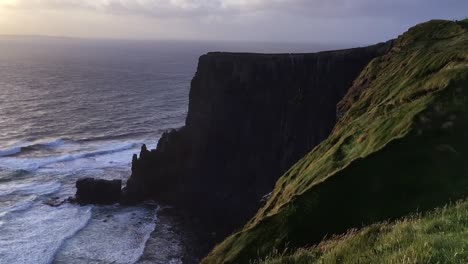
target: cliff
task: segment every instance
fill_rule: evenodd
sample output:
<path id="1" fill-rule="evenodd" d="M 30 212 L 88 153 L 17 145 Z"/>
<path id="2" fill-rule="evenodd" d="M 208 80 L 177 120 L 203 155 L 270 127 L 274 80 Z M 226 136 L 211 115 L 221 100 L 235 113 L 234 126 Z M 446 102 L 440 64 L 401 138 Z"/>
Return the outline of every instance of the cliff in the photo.
<path id="1" fill-rule="evenodd" d="M 160 140 L 155 150 L 142 149 L 140 157 L 134 157 L 131 176 L 125 191 L 127 198 L 135 201 L 150 198 L 182 206 L 210 219 L 214 222 L 213 230 L 228 232 L 252 217 L 260 205 L 260 199 L 272 190 L 276 181 L 287 169 L 328 136 L 336 122 L 336 104 L 340 101 L 361 71 L 372 59 L 387 52 L 391 46 L 390 42 L 369 47 L 312 54 L 258 54 L 210 53 L 200 58 L 196 75 L 191 84 L 188 114 L 185 127 L 165 133 Z"/>
<path id="2" fill-rule="evenodd" d="M 338 234 L 363 225 L 400 217 L 412 212 L 429 210 L 453 200 L 465 198 L 468 194 L 468 142 L 466 138 L 468 131 L 468 22 L 432 21 L 414 27 L 398 38 L 389 52 L 372 60 L 355 81 L 348 93 L 338 105 L 339 120 L 329 137 L 300 160 L 279 179 L 272 194 L 267 203 L 244 227 L 221 243 L 204 259 L 203 263 L 246 263 L 287 249 L 291 250 L 319 243 L 327 235 Z"/>

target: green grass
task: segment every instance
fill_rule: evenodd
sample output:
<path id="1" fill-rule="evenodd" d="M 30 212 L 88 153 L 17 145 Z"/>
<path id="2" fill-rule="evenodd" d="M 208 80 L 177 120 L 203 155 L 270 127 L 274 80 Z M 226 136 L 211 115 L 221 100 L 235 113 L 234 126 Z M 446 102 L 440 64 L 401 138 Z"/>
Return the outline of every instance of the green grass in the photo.
<path id="1" fill-rule="evenodd" d="M 253 264 L 333 264 L 337 263 L 350 264 L 364 264 L 383 263 L 394 264 L 405 263 L 409 264 L 428 263 L 444 263 L 461 264 L 468 263 L 468 202 L 465 201 L 452 206 L 442 208 L 422 217 L 418 216 L 407 218 L 391 223 L 383 223 L 370 226 L 360 230 L 353 230 L 344 235 L 327 240 L 312 248 L 298 250 L 292 254 L 275 254 Z"/>
<path id="2" fill-rule="evenodd" d="M 462 20 L 457 23 L 459 23 L 466 28 L 468 28 L 468 18 L 463 20 Z"/>
<path id="3" fill-rule="evenodd" d="M 341 108 L 347 110 L 328 139 L 314 149 L 279 179 L 269 201 L 242 230 L 232 235 L 219 245 L 204 259 L 202 263 L 245 263 L 271 254 L 274 249 L 291 250 L 319 243 L 325 235 L 344 233 L 348 229 L 404 216 L 416 210 L 429 210 L 453 200 L 468 196 L 468 141 L 466 137 L 468 133 L 468 32 L 463 23 L 437 20 L 422 24 L 412 28 L 398 39 L 389 53 L 372 61 L 358 78 L 348 94 L 340 104 Z"/>

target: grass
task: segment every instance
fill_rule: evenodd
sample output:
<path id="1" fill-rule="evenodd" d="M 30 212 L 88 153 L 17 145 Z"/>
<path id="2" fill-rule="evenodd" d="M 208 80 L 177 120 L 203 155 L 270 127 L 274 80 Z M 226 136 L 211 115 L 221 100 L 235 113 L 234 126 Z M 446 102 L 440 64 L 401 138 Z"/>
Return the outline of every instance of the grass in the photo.
<path id="1" fill-rule="evenodd" d="M 466 69 L 454 69 L 450 71 L 442 71 L 442 69 L 460 57 L 461 64 L 466 66 L 468 53 L 468 34 L 454 23 L 434 21 L 415 27 L 399 39 L 393 52 L 373 61 L 356 82 L 358 85 L 373 78 L 372 87 L 365 92 L 337 125 L 334 132 L 329 139 L 319 146 L 283 177 L 279 181 L 270 204 L 275 206 L 266 210 L 269 214 L 276 213 L 281 206 L 295 196 L 302 193 L 358 158 L 364 157 L 381 149 L 392 140 L 406 136 L 414 122 L 415 117 L 431 104 L 437 91 L 445 90 L 455 76 Z M 444 37 L 452 37 L 460 34 L 464 33 L 460 39 L 438 40 Z M 266 214 L 259 214 L 260 218 Z"/>
<path id="2" fill-rule="evenodd" d="M 460 24 L 466 28 L 468 28 L 468 18 L 465 19 L 458 22 Z"/>
<path id="3" fill-rule="evenodd" d="M 261 261 L 252 262 L 256 264 L 330 264 L 338 263 L 349 264 L 365 264 L 382 263 L 395 264 L 404 263 L 408 264 L 429 263 L 444 263 L 461 264 L 468 263 L 468 202 L 464 201 L 435 211 L 425 216 L 414 216 L 391 223 L 383 223 L 370 226 L 360 230 L 353 230 L 344 235 L 327 240 L 312 248 L 298 250 L 292 254 L 274 254 Z"/>
<path id="4" fill-rule="evenodd" d="M 468 195 L 468 142 L 466 138 L 468 131 L 468 32 L 461 22 L 442 21 L 438 20 L 422 24 L 412 28 L 395 42 L 394 48 L 387 54 L 372 61 L 362 73 L 340 105 L 346 112 L 328 139 L 314 149 L 280 178 L 269 201 L 242 230 L 232 235 L 219 245 L 204 259 L 202 263 L 244 263 L 270 255 L 274 249 L 291 250 L 319 243 L 325 235 L 344 233 L 348 229 L 404 216 L 418 209 L 422 211 L 430 210 L 453 200 L 462 199 Z"/>

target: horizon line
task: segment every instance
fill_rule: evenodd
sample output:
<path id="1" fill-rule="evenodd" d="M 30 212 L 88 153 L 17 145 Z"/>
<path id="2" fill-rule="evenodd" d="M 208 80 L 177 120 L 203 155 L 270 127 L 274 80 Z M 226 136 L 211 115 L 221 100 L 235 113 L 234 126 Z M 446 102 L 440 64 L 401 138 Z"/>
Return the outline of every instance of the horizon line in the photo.
<path id="1" fill-rule="evenodd" d="M 52 35 L 32 34 L 0 34 L 0 38 L 10 37 L 11 38 L 35 38 L 52 39 L 75 40 L 85 40 L 106 41 L 124 41 L 147 42 L 184 42 L 217 43 L 230 43 L 228 42 L 237 43 L 257 43 L 280 44 L 309 45 L 350 45 L 354 46 L 373 45 L 368 43 L 348 42 L 333 42 L 325 43 L 327 42 L 293 41 L 262 40 L 247 40 L 225 39 L 191 39 L 163 38 L 159 39 L 153 38 L 132 38 L 110 37 L 93 37 L 71 36 Z"/>

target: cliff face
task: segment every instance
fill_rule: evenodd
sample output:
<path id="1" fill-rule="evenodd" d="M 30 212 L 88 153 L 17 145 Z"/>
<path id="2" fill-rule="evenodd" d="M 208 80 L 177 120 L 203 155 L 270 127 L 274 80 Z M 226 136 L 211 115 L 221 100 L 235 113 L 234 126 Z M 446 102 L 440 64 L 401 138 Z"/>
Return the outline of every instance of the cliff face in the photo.
<path id="1" fill-rule="evenodd" d="M 276 181 L 287 169 L 328 136 L 336 121 L 336 106 L 363 68 L 374 58 L 388 51 L 392 43 L 387 43 L 364 48 L 309 54 L 285 54 L 277 55 L 255 54 L 210 53 L 200 58 L 197 72 L 191 84 L 189 110 L 185 127 L 164 134 L 158 144 L 157 149 L 150 151 L 143 149 L 139 158 L 134 157 L 131 176 L 126 187 L 127 196 L 137 200 L 151 198 L 181 205 L 194 210 L 206 209 L 204 214 L 229 230 L 245 221 L 258 210 L 260 198 L 272 190 Z"/>
<path id="2" fill-rule="evenodd" d="M 326 236 L 342 233 L 351 228 L 396 218 L 417 211 L 422 212 L 468 196 L 468 142 L 466 138 L 468 130 L 468 29 L 465 22 L 432 21 L 412 28 L 396 40 L 391 50 L 386 54 L 376 58 L 364 69 L 338 107 L 341 117 L 329 137 L 299 161 L 279 179 L 271 196 L 265 206 L 238 232 L 229 237 L 212 251 L 202 263 L 245 263 L 288 249 L 302 248 L 319 243 Z M 386 248 L 377 248 L 375 252 L 379 253 Z M 369 240 L 376 241 L 371 234 Z M 346 256 L 339 256 L 340 261 Z M 359 258 L 365 262 L 367 258 Z"/>

